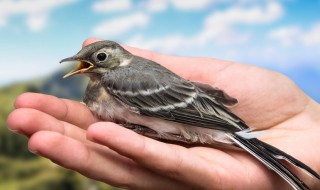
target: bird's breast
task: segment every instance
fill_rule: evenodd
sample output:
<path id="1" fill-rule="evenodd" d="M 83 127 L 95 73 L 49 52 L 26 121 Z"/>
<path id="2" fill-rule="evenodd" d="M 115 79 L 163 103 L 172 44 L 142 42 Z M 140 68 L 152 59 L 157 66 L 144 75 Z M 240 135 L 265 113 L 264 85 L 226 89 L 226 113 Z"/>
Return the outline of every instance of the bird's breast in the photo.
<path id="1" fill-rule="evenodd" d="M 98 117 L 103 120 L 110 121 L 118 120 L 116 119 L 125 112 L 125 110 L 124 106 L 120 103 L 113 97 L 103 88 L 99 82 L 89 82 L 88 86 L 87 87 L 83 101 L 90 110 Z"/>

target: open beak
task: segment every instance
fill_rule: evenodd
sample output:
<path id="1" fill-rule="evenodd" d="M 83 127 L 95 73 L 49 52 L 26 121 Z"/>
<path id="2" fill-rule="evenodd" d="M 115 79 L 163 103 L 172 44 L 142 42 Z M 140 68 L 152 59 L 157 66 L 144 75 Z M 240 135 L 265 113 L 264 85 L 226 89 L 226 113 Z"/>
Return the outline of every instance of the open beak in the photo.
<path id="1" fill-rule="evenodd" d="M 71 58 L 67 58 L 60 61 L 60 63 L 74 61 L 80 62 L 76 68 L 64 76 L 63 77 L 63 78 L 67 78 L 71 76 L 75 76 L 74 75 L 87 72 L 89 70 L 95 66 L 91 63 L 91 62 L 83 60 L 77 59 L 79 58 L 69 57 Z"/>

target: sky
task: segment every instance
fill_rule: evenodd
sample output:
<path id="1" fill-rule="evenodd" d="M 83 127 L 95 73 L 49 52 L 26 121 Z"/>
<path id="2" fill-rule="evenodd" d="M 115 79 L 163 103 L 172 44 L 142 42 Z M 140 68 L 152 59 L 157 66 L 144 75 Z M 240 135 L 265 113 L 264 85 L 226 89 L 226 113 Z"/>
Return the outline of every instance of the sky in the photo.
<path id="1" fill-rule="evenodd" d="M 117 41 L 124 44 L 174 55 L 208 57 L 223 59 L 259 66 L 281 72 L 289 76 L 304 90 L 320 101 L 320 0 L 198 0 L 58 0 L 0 0 L 0 86 L 43 76 L 51 73 L 62 67 L 59 63 L 61 59 L 72 55 L 79 51 L 84 40 L 89 37 L 97 37 Z"/>

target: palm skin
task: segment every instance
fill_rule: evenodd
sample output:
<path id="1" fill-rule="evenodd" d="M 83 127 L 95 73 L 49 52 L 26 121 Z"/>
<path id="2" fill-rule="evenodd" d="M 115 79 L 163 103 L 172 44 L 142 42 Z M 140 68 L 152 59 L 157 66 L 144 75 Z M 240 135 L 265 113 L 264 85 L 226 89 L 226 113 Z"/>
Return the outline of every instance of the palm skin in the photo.
<path id="1" fill-rule="evenodd" d="M 75 170 L 88 177 L 102 181 L 115 186 L 125 187 L 131 189 L 274 189 L 279 186 L 283 189 L 292 189 L 287 183 L 244 151 L 232 150 L 225 150 L 203 147 L 196 147 L 188 148 L 183 146 L 164 143 L 141 136 L 129 130 L 110 122 L 101 122 L 93 116 L 86 106 L 77 102 L 40 94 L 27 93 L 18 97 L 15 103 L 16 109 L 8 116 L 8 127 L 12 130 L 30 137 L 29 144 L 30 150 L 50 159 L 61 166 Z M 224 90 L 232 96 L 238 99 L 239 104 L 230 109 L 255 129 L 267 130 L 260 139 L 286 152 L 300 160 L 319 173 L 320 169 L 320 156 L 317 152 L 320 146 L 320 126 L 320 106 L 305 94 L 289 79 L 283 75 L 256 67 L 225 61 L 203 58 L 175 57 L 129 47 L 125 47 L 132 53 L 160 63 L 186 79 L 210 84 Z M 296 168 L 291 168 L 313 189 L 320 188 L 319 181 L 308 176 Z M 83 45 L 91 43 L 98 39 L 87 39 Z"/>

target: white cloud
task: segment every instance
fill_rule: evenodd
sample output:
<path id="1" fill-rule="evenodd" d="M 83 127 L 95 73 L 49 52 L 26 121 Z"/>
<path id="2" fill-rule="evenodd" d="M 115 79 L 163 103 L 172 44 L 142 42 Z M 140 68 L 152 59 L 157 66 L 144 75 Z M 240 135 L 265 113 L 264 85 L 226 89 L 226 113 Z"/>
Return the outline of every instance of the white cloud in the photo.
<path id="1" fill-rule="evenodd" d="M 0 15 L 0 28 L 5 26 L 7 22 L 7 19 L 3 16 Z"/>
<path id="2" fill-rule="evenodd" d="M 307 46 L 311 46 L 320 45 L 320 23 L 316 23 L 311 29 L 312 30 L 308 31 L 302 35 L 301 40 L 303 44 Z"/>
<path id="3" fill-rule="evenodd" d="M 170 0 L 170 1 L 175 8 L 182 10 L 200 10 L 205 8 L 216 1 L 212 0 Z"/>
<path id="4" fill-rule="evenodd" d="M 4 0 L 0 1 L 0 26 L 4 27 L 8 22 L 11 16 L 18 15 L 23 14 L 21 15 L 26 15 L 27 17 L 26 23 L 29 28 L 34 31 L 38 31 L 44 28 L 47 22 L 47 18 L 50 11 L 60 6 L 61 6 L 77 1 L 75 0 L 45 0 L 47 1 L 39 0 Z"/>
<path id="5" fill-rule="evenodd" d="M 280 42 L 280 44 L 284 45 L 285 46 L 291 46 L 295 44 L 307 46 L 307 47 L 320 45 L 320 23 L 316 23 L 308 30 L 303 30 L 301 27 L 297 26 L 286 26 L 271 31 L 268 35 L 269 38 Z"/>
<path id="6" fill-rule="evenodd" d="M 217 26 L 236 24 L 236 23 L 243 24 L 247 24 L 264 23 L 273 21 L 281 17 L 283 13 L 283 9 L 281 5 L 275 2 L 271 2 L 266 5 L 266 9 L 265 10 L 263 9 L 259 6 L 255 6 L 248 9 L 246 9 L 241 7 L 237 7 L 229 9 L 226 11 L 215 13 L 210 16 L 206 19 L 206 25 L 213 25 Z"/>
<path id="7" fill-rule="evenodd" d="M 132 46 L 139 47 L 145 49 L 150 49 L 152 50 L 159 49 L 166 52 L 173 52 L 177 50 L 177 47 L 189 47 L 190 45 L 190 41 L 186 40 L 183 36 L 176 35 L 162 38 L 154 39 L 149 39 L 147 40 L 145 39 L 140 35 L 136 36 L 135 35 L 132 39 L 127 42 L 127 45 Z"/>
<path id="8" fill-rule="evenodd" d="M 92 7 L 94 11 L 99 12 L 104 12 L 119 11 L 123 11 L 128 10 L 132 8 L 132 5 L 131 0 L 102 0 L 95 2 Z"/>
<path id="9" fill-rule="evenodd" d="M 285 69 L 304 66 L 302 67 L 310 66 L 313 68 L 320 68 L 319 62 L 320 56 L 320 49 L 314 49 L 298 46 L 275 47 L 273 43 L 268 45 L 265 45 L 261 47 L 257 47 L 244 50 L 237 50 L 241 52 L 237 60 L 246 63 L 250 63 L 261 66 L 270 68 L 279 69 Z"/>
<path id="10" fill-rule="evenodd" d="M 224 1 L 226 0 L 149 0 L 144 2 L 145 3 L 144 5 L 148 11 L 153 12 L 159 12 L 164 11 L 170 6 L 171 6 L 178 10 L 189 10 L 187 11 L 194 10 L 202 10 L 212 4 Z"/>
<path id="11" fill-rule="evenodd" d="M 2 86 L 12 82 L 16 82 L 25 81 L 30 79 L 34 79 L 36 77 L 43 76 L 47 76 L 57 69 L 61 69 L 61 65 L 57 64 L 55 60 L 56 59 L 49 59 L 47 60 L 45 65 L 44 65 L 42 60 L 46 59 L 46 58 L 45 54 L 39 56 L 42 58 L 36 59 L 32 58 L 32 54 L 31 56 L 23 56 L 23 61 L 21 57 L 22 56 L 14 56 L 10 53 L 0 57 L 0 62 L 3 63 L 8 63 L 8 60 L 10 60 L 10 64 L 3 64 L 2 70 L 1 68 L 0 71 L 0 86 Z"/>
<path id="12" fill-rule="evenodd" d="M 297 26 L 286 26 L 288 27 L 284 27 L 276 29 L 272 31 L 268 34 L 268 38 L 278 41 L 283 45 L 286 46 L 290 46 L 294 44 L 297 40 L 299 35 L 300 35 L 301 31 L 299 27 Z"/>
<path id="13" fill-rule="evenodd" d="M 160 38 L 152 40 L 145 40 L 140 37 L 135 37 L 130 41 L 130 45 L 137 45 L 141 47 L 141 44 L 143 44 L 142 48 L 155 49 L 162 50 L 166 52 L 169 52 L 174 49 L 182 47 L 186 48 L 190 48 L 201 47 L 212 44 L 219 45 L 229 45 L 242 44 L 248 41 L 250 37 L 250 34 L 245 32 L 235 32 L 238 25 L 248 25 L 265 23 L 274 21 L 278 19 L 282 16 L 283 12 L 282 6 L 280 4 L 273 2 L 269 2 L 264 9 L 262 6 L 255 6 L 247 8 L 239 7 L 236 6 L 231 8 L 224 11 L 214 12 L 205 19 L 202 30 L 193 36 L 187 37 L 177 35 Z M 143 42 L 145 41 L 150 41 L 147 43 Z"/>
<path id="14" fill-rule="evenodd" d="M 283 14 L 283 8 L 279 3 L 271 2 L 267 4 L 265 10 L 260 6 L 254 6 L 249 8 L 237 7 L 230 8 L 225 11 L 215 12 L 207 17 L 205 20 L 204 27 L 203 31 L 198 34 L 197 39 L 200 43 L 206 43 L 207 41 L 211 41 L 217 43 L 226 45 L 244 43 L 250 38 L 250 34 L 246 33 L 235 32 L 236 25 L 243 25 L 258 24 L 270 22 L 274 21 L 280 18 Z"/>
<path id="15" fill-rule="evenodd" d="M 147 10 L 153 12 L 160 12 L 166 10 L 168 6 L 168 1 L 166 0 L 147 0 L 149 1 L 145 1 L 145 5 L 144 5 L 146 9 Z"/>
<path id="16" fill-rule="evenodd" d="M 26 22 L 30 29 L 31 30 L 36 32 L 41 30 L 46 26 L 47 20 L 47 14 L 40 13 L 38 14 L 33 14 L 28 17 Z"/>
<path id="17" fill-rule="evenodd" d="M 108 20 L 95 27 L 93 30 L 93 34 L 99 36 L 107 36 L 107 37 L 120 35 L 125 33 L 136 27 L 142 27 L 146 26 L 149 22 L 149 16 L 143 13 L 135 13 L 133 14 L 111 20 Z"/>
<path id="18" fill-rule="evenodd" d="M 183 10 L 190 11 L 194 10 L 196 11 L 203 10 L 209 7 L 220 5 L 224 5 L 231 4 L 235 6 L 240 5 L 250 6 L 255 5 L 261 5 L 272 1 L 268 0 L 258 0 L 260 1 L 254 0 L 147 0 L 142 3 L 148 11 L 153 12 L 159 12 L 164 11 L 170 6 L 176 9 L 177 10 Z"/>

